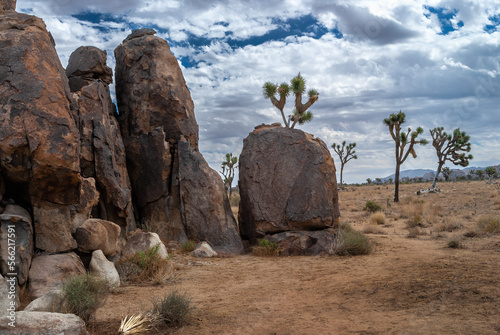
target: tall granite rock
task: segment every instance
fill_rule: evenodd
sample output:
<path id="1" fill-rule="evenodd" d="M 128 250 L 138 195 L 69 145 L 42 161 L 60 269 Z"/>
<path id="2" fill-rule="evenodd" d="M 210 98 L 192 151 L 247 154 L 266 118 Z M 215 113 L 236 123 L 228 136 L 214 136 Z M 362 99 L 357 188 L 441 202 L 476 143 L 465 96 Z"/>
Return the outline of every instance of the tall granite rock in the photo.
<path id="1" fill-rule="evenodd" d="M 259 126 L 245 139 L 239 163 L 239 186 L 241 198 L 239 212 L 240 233 L 243 239 L 247 239 L 254 245 L 259 238 L 266 236 L 277 241 L 287 254 L 315 254 L 329 251 L 324 246 L 330 245 L 334 232 L 328 229 L 337 225 L 340 215 L 334 162 L 325 143 L 312 135 L 297 129 L 284 128 L 279 125 Z M 323 234 L 307 232 L 325 230 Z M 290 239 L 299 241 L 291 243 Z"/>
<path id="2" fill-rule="evenodd" d="M 76 248 L 76 243 L 71 234 L 71 205 L 79 203 L 81 182 L 79 160 L 79 133 L 70 110 L 70 93 L 67 78 L 55 50 L 55 45 L 42 20 L 36 17 L 7 10 L 0 17 L 0 161 L 1 173 L 5 183 L 5 198 L 10 198 L 33 208 L 34 224 L 37 248 L 52 252 L 62 252 Z"/>
<path id="3" fill-rule="evenodd" d="M 177 60 L 172 54 L 166 40 L 154 36 L 155 31 L 151 29 L 142 29 L 133 31 L 115 50 L 116 66 L 116 89 L 120 124 L 125 144 L 128 167 L 136 204 L 142 223 L 163 227 L 161 238 L 182 242 L 188 239 L 209 241 L 214 247 L 238 253 L 242 252 L 242 244 L 236 228 L 236 222 L 232 214 L 222 180 L 218 174 L 210 168 L 198 150 L 198 127 L 195 117 L 193 103 Z"/>
<path id="4" fill-rule="evenodd" d="M 98 206 L 93 208 L 93 216 L 116 223 L 122 227 L 123 233 L 134 230 L 136 226 L 132 201 L 131 186 L 126 164 L 125 149 L 119 127 L 116 110 L 111 98 L 108 84 L 112 84 L 112 71 L 106 64 L 106 52 L 92 46 L 82 46 L 73 52 L 70 57 L 66 71 L 73 97 L 72 112 L 79 128 L 81 149 L 80 154 L 80 161 L 81 173 L 84 178 L 95 178 L 96 191 L 100 194 Z"/>

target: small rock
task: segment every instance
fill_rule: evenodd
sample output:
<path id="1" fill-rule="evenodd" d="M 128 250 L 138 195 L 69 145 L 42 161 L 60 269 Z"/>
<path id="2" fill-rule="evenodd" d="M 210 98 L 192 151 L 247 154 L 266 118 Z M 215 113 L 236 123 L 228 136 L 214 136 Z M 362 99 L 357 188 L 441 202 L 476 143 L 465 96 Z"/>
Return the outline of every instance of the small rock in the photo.
<path id="1" fill-rule="evenodd" d="M 206 242 L 200 242 L 191 253 L 191 256 L 202 258 L 208 258 L 215 257 L 218 255 L 217 254 L 210 245 Z"/>
<path id="2" fill-rule="evenodd" d="M 111 288 L 118 287 L 120 286 L 120 278 L 114 264 L 108 260 L 107 260 L 105 256 L 101 250 L 97 250 L 92 253 L 92 257 L 89 268 L 91 273 L 105 280 Z"/>
<path id="3" fill-rule="evenodd" d="M 59 288 L 55 288 L 46 294 L 32 301 L 23 311 L 28 311 L 35 312 L 33 311 L 46 312 L 52 312 L 56 310 L 58 306 L 60 306 L 62 299 L 62 292 Z"/>
<path id="4" fill-rule="evenodd" d="M 7 315 L 0 318 L 0 335 L 53 335 L 57 334 L 64 335 L 89 335 L 86 329 L 84 321 L 74 314 L 64 314 L 58 313 L 21 311 L 16 313 L 15 318 L 15 327 L 8 325 L 11 321 Z"/>

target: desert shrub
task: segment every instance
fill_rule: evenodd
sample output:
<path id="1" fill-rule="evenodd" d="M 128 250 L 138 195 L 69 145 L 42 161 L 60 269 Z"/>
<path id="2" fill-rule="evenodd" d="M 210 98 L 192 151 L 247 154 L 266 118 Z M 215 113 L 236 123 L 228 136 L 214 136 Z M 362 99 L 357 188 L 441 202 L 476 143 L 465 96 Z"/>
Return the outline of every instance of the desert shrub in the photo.
<path id="1" fill-rule="evenodd" d="M 153 305 L 153 313 L 156 315 L 157 319 L 169 325 L 179 325 L 183 323 L 194 308 L 192 304 L 191 298 L 186 295 L 187 294 L 182 294 L 175 290 L 170 293 L 162 298 L 157 298 L 152 301 Z"/>
<path id="2" fill-rule="evenodd" d="M 381 211 L 382 209 L 381 205 L 380 205 L 374 201 L 368 200 L 368 202 L 367 200 L 363 209 L 368 211 L 373 212 Z"/>
<path id="3" fill-rule="evenodd" d="M 416 237 L 421 235 L 425 235 L 425 233 L 420 227 L 416 226 L 414 227 L 408 228 L 408 233 L 407 238 L 416 238 Z"/>
<path id="4" fill-rule="evenodd" d="M 447 242 L 447 247 L 450 248 L 462 248 L 464 247 L 461 238 L 457 236 L 452 236 L 454 237 L 450 237 Z"/>
<path id="5" fill-rule="evenodd" d="M 335 242 L 335 253 L 339 255 L 359 255 L 368 254 L 372 252 L 372 245 L 371 243 L 364 233 L 355 230 L 349 223 L 342 222 L 339 224 L 339 228 L 336 241 Z"/>
<path id="6" fill-rule="evenodd" d="M 384 213 L 380 212 L 374 212 L 370 217 L 370 222 L 374 224 L 382 225 L 386 223 L 386 217 Z"/>
<path id="7" fill-rule="evenodd" d="M 160 257 L 159 254 L 160 243 L 143 252 L 144 251 L 137 251 L 135 255 L 131 257 L 131 261 L 136 264 L 143 269 L 146 269 L 150 267 L 155 263 L 157 262 Z"/>
<path id="8" fill-rule="evenodd" d="M 500 233 L 500 218 L 499 216 L 489 215 L 484 215 L 478 218 L 477 225 L 478 231 L 481 233 L 489 233 L 491 234 Z"/>
<path id="9" fill-rule="evenodd" d="M 433 230 L 437 232 L 451 232 L 462 228 L 463 224 L 459 222 L 456 218 L 446 218 L 443 222 L 435 226 L 434 226 Z"/>
<path id="10" fill-rule="evenodd" d="M 422 226 L 422 217 L 419 215 L 417 214 L 412 216 L 407 220 L 406 224 L 407 228 L 414 228 L 420 226 Z"/>
<path id="11" fill-rule="evenodd" d="M 63 284 L 62 291 L 62 303 L 60 312 L 72 313 L 78 316 L 88 323 L 95 314 L 96 310 L 103 305 L 110 291 L 107 282 L 100 278 L 89 274 L 83 274 L 71 277 Z"/>
<path id="12" fill-rule="evenodd" d="M 116 264 L 116 268 L 122 281 L 130 283 L 135 283 L 139 282 L 150 281 L 156 284 L 162 284 L 167 281 L 175 279 L 176 274 L 171 261 L 160 257 L 159 252 L 160 245 L 158 244 L 145 251 L 139 251 L 128 260 L 121 261 Z"/>
<path id="13" fill-rule="evenodd" d="M 377 226 L 373 225 L 366 225 L 363 229 L 363 233 L 368 234 L 386 234 L 386 232 L 382 229 Z"/>
<path id="14" fill-rule="evenodd" d="M 252 248 L 252 254 L 258 256 L 278 256 L 280 252 L 280 249 L 277 243 L 270 241 L 266 239 L 260 239 L 257 245 Z"/>
<path id="15" fill-rule="evenodd" d="M 197 244 L 195 241 L 189 240 L 182 243 L 182 247 L 183 251 L 188 252 L 192 252 L 195 248 Z"/>

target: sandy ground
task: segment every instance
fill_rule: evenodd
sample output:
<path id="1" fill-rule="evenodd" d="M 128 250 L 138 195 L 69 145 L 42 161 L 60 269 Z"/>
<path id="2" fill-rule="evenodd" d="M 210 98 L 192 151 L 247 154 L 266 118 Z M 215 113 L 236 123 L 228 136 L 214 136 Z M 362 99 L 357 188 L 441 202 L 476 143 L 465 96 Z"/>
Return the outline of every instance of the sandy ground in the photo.
<path id="1" fill-rule="evenodd" d="M 260 257 L 249 255 L 226 258 L 198 259 L 174 250 L 172 261 L 177 264 L 177 279 L 161 286 L 125 286 L 114 292 L 97 314 L 97 321 L 91 328 L 91 334 L 116 334 L 122 315 L 143 312 L 151 308 L 151 298 L 163 296 L 176 289 L 191 296 L 197 308 L 183 327 L 150 331 L 151 334 L 427 334 L 500 334 L 500 234 L 484 234 L 473 236 L 478 218 L 486 214 L 500 216 L 500 193 L 494 186 L 478 182 L 441 183 L 442 193 L 418 196 L 413 193 L 424 185 L 401 185 L 401 202 L 387 204 L 387 197 L 392 201 L 393 186 L 360 186 L 339 192 L 342 220 L 351 223 L 354 228 L 366 231 L 374 246 L 374 253 L 364 256 Z M 383 205 L 386 223 L 382 225 L 370 224 L 370 214 L 362 208 L 368 199 Z M 458 239 L 464 247 L 455 249 L 446 247 L 450 238 Z M 415 228 L 408 228 L 408 222 L 419 221 Z"/>

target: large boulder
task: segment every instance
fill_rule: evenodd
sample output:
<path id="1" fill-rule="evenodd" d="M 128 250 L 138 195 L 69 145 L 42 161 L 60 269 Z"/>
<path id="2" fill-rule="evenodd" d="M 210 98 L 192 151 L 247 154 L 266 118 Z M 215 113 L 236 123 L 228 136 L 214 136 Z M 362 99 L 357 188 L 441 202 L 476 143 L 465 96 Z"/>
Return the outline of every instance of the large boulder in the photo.
<path id="1" fill-rule="evenodd" d="M 48 293 L 52 290 L 61 286 L 66 278 L 74 275 L 85 274 L 85 268 L 80 258 L 76 254 L 71 252 L 71 253 L 48 255 L 41 255 L 33 258 L 31 268 L 29 273 L 28 288 L 32 300 L 36 299 Z"/>
<path id="2" fill-rule="evenodd" d="M 149 249 L 158 245 L 159 247 L 158 254 L 160 258 L 164 259 L 168 259 L 168 254 L 167 250 L 165 246 L 159 237 L 158 234 L 149 232 L 144 232 L 140 230 L 137 230 L 129 236 L 128 240 L 122 250 L 121 255 L 121 259 L 124 260 L 130 259 L 132 257 L 139 251 L 144 253 L 149 250 Z"/>
<path id="3" fill-rule="evenodd" d="M 94 207 L 93 216 L 114 222 L 122 227 L 123 233 L 134 230 L 136 226 L 132 201 L 131 186 L 126 164 L 125 149 L 118 123 L 116 109 L 112 101 L 108 84 L 112 82 L 112 71 L 106 64 L 106 52 L 94 47 L 80 47 L 71 54 L 66 71 L 70 82 L 73 98 L 72 111 L 80 131 L 80 141 L 81 148 L 80 159 L 81 173 L 83 177 L 90 177 L 95 179 L 98 192 L 100 193 L 99 206 Z"/>
<path id="4" fill-rule="evenodd" d="M 15 10 L 16 4 L 16 0 L 0 0 L 0 14 L 8 10 Z"/>
<path id="5" fill-rule="evenodd" d="M 253 243 L 259 238 L 267 234 L 273 234 L 288 231 L 315 230 L 330 228 L 337 224 L 340 215 L 334 162 L 326 144 L 321 140 L 300 130 L 285 128 L 275 125 L 258 127 L 245 139 L 239 163 L 239 186 L 241 198 L 239 210 L 239 220 L 241 237 Z"/>
<path id="6" fill-rule="evenodd" d="M 120 251 L 120 240 L 119 240 L 121 229 L 119 226 L 112 222 L 99 219 L 88 219 L 83 225 L 76 229 L 75 235 L 74 235 L 78 245 L 78 250 L 83 252 L 90 253 L 96 250 L 102 250 L 103 254 L 109 256 L 113 256 Z"/>
<path id="7" fill-rule="evenodd" d="M 36 242 L 37 248 L 53 252 L 61 252 L 69 250 L 76 245 L 71 236 L 71 221 L 68 207 L 79 202 L 81 180 L 79 162 L 79 133 L 70 110 L 70 92 L 67 78 L 56 51 L 54 42 L 43 21 L 37 17 L 6 10 L 5 15 L 0 15 L 0 166 L 6 186 L 5 193 L 14 196 L 15 200 L 32 203 L 33 208 Z M 50 229 L 58 233 L 49 233 Z"/>
<path id="8" fill-rule="evenodd" d="M 4 276 L 8 273 L 17 273 L 18 284 L 22 285 L 27 281 L 34 250 L 34 243 L 33 228 L 30 214 L 23 208 L 14 204 L 8 204 L 0 217 L 0 268 L 1 272 Z M 14 260 L 8 258 L 14 250 Z"/>
<path id="9" fill-rule="evenodd" d="M 165 40 L 154 36 L 155 32 L 152 28 L 133 31 L 115 50 L 116 66 L 116 87 L 120 124 L 125 143 L 128 168 L 140 219 L 146 224 L 154 227 L 163 239 L 183 242 L 189 239 L 206 240 L 216 247 L 235 253 L 242 253 L 243 249 L 220 175 L 210 168 L 198 150 L 198 127 L 194 113 L 194 106 L 178 63 Z"/>
<path id="10" fill-rule="evenodd" d="M 102 279 L 112 288 L 120 286 L 120 278 L 117 270 L 115 267 L 114 263 L 109 261 L 105 256 L 101 250 L 97 250 L 92 253 L 92 257 L 89 268 L 90 272 L 98 277 Z"/>
<path id="11" fill-rule="evenodd" d="M 88 335 L 84 321 L 74 314 L 67 314 L 43 312 L 22 311 L 16 313 L 14 321 L 8 316 L 0 317 L 0 335 L 53 335 L 57 334 L 64 335 Z M 12 326 L 8 324 L 12 322 Z"/>

